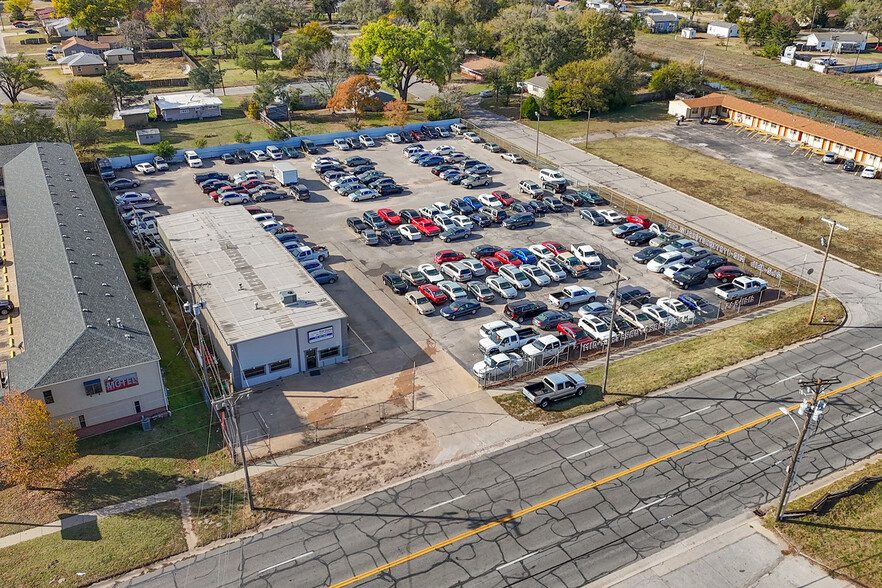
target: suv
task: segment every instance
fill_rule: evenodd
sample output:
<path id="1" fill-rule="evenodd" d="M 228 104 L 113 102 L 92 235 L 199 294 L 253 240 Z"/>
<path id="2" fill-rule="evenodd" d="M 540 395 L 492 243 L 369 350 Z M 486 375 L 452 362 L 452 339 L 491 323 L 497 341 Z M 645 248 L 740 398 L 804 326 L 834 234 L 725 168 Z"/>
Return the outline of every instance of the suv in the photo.
<path id="1" fill-rule="evenodd" d="M 617 304 L 621 305 L 630 304 L 638 308 L 649 301 L 651 295 L 649 291 L 642 287 L 629 285 L 618 288 L 618 300 Z M 607 300 L 608 304 L 612 304 L 614 293 L 611 293 Z"/>
<path id="2" fill-rule="evenodd" d="M 548 310 L 547 306 L 544 302 L 527 300 L 520 300 L 509 303 L 504 307 L 503 314 L 507 317 L 512 319 L 519 323 L 522 323 Z"/>
<path id="3" fill-rule="evenodd" d="M 318 153 L 317 147 L 314 142 L 308 139 L 301 139 L 301 150 L 305 153 L 310 154 L 314 154 Z"/>

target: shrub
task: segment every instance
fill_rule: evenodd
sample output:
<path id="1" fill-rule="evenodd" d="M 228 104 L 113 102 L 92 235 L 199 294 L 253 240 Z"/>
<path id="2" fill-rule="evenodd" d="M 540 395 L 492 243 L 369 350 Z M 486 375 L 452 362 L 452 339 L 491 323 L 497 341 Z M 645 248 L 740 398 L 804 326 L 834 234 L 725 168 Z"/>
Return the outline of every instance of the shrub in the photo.
<path id="1" fill-rule="evenodd" d="M 194 146 L 197 148 L 205 148 L 208 143 L 207 139 L 204 136 L 199 138 L 194 141 Z"/>
<path id="2" fill-rule="evenodd" d="M 284 130 L 276 127 L 272 127 L 267 129 L 267 135 L 270 140 L 275 141 L 283 141 L 289 137 L 288 133 Z"/>
<path id="3" fill-rule="evenodd" d="M 240 131 L 236 131 L 233 137 L 234 143 L 248 143 L 252 142 L 252 133 L 243 133 Z"/>
<path id="4" fill-rule="evenodd" d="M 521 118 L 528 119 L 533 119 L 536 117 L 536 113 L 540 110 L 538 102 L 534 96 L 530 95 L 521 103 L 520 114 Z"/>
<path id="5" fill-rule="evenodd" d="M 137 284 L 148 291 L 152 289 L 151 273 L 152 257 L 146 254 L 137 257 L 133 263 L 133 267 Z"/>
<path id="6" fill-rule="evenodd" d="M 770 59 L 776 59 L 782 54 L 782 50 L 780 46 L 776 44 L 772 43 L 768 43 L 763 46 L 762 51 L 762 55 Z"/>
<path id="7" fill-rule="evenodd" d="M 163 158 L 169 160 L 173 158 L 177 151 L 168 140 L 163 139 L 153 148 L 153 152 L 158 156 Z"/>
<path id="8" fill-rule="evenodd" d="M 246 111 L 246 115 L 251 118 L 256 120 L 259 119 L 261 110 L 260 107 L 257 103 L 252 101 L 248 105 Z"/>

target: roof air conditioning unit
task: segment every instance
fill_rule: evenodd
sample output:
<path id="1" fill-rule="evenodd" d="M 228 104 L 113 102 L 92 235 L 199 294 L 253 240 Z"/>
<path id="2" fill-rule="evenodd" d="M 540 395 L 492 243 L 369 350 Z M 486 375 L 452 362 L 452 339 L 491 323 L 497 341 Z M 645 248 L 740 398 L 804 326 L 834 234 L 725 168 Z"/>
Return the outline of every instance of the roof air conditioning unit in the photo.
<path id="1" fill-rule="evenodd" d="M 293 290 L 286 290 L 280 292 L 281 301 L 283 305 L 291 305 L 297 303 L 297 296 Z"/>

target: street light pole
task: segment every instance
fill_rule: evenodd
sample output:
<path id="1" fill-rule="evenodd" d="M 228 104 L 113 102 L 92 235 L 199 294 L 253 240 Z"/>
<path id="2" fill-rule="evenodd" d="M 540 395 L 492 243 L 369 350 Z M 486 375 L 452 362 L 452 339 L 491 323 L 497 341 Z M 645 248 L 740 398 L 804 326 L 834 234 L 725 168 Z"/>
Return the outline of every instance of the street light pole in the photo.
<path id="1" fill-rule="evenodd" d="M 588 138 L 590 130 L 591 110 L 591 108 L 589 108 L 587 114 L 586 136 L 585 137 L 585 149 L 587 152 L 588 142 Z"/>
<path id="2" fill-rule="evenodd" d="M 615 287 L 614 286 L 611 320 L 609 335 L 609 340 L 607 344 L 602 387 L 601 392 L 601 396 L 606 395 L 609 368 L 611 356 L 611 352 L 615 322 L 616 310 L 618 299 L 619 286 L 621 281 L 626 278 L 617 270 L 613 268 L 608 268 L 616 274 Z"/>
<path id="3" fill-rule="evenodd" d="M 831 244 L 833 235 L 835 228 L 840 228 L 848 232 L 849 228 L 834 221 L 822 217 L 821 220 L 830 225 L 830 231 L 826 241 L 825 252 L 821 268 L 811 309 L 808 324 L 812 324 L 820 291 Z"/>
<path id="4" fill-rule="evenodd" d="M 536 146 L 536 166 L 539 167 L 539 130 L 541 114 L 539 111 L 536 112 L 537 120 Z"/>

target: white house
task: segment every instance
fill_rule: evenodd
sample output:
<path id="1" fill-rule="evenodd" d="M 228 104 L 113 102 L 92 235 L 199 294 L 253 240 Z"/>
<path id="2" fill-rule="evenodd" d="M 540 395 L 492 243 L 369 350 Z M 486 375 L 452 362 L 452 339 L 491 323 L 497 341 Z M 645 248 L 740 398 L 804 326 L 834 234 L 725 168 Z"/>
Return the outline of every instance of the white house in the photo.
<path id="1" fill-rule="evenodd" d="M 57 36 L 62 38 L 79 37 L 85 37 L 87 33 L 84 29 L 75 29 L 71 28 L 71 20 L 68 16 L 63 18 L 47 19 L 41 23 L 49 36 Z"/>
<path id="2" fill-rule="evenodd" d="M 713 21 L 707 25 L 707 35 L 722 38 L 739 37 L 738 24 L 724 21 Z"/>
<path id="3" fill-rule="evenodd" d="M 819 51 L 831 51 L 835 53 L 844 53 L 864 51 L 866 48 L 866 38 L 862 35 L 858 33 L 844 32 L 811 33 L 807 38 L 805 45 L 807 49 Z"/>
<path id="4" fill-rule="evenodd" d="M 221 109 L 222 101 L 209 91 L 203 92 L 175 94 L 154 97 L 154 106 L 156 110 L 156 115 L 166 121 L 171 121 L 217 117 L 221 116 Z"/>
<path id="5" fill-rule="evenodd" d="M 530 94 L 539 98 L 544 97 L 546 91 L 551 83 L 550 77 L 543 75 L 537 75 L 521 83 L 520 86 Z"/>

